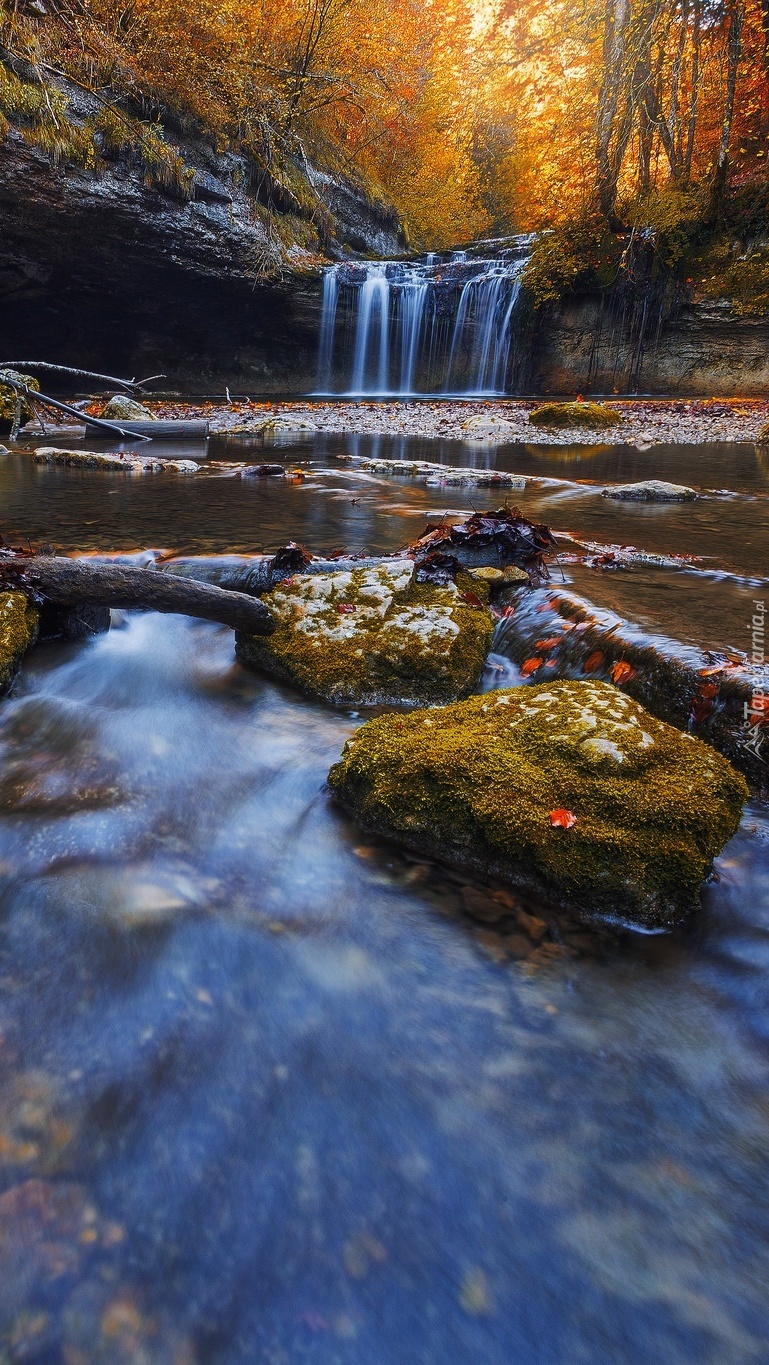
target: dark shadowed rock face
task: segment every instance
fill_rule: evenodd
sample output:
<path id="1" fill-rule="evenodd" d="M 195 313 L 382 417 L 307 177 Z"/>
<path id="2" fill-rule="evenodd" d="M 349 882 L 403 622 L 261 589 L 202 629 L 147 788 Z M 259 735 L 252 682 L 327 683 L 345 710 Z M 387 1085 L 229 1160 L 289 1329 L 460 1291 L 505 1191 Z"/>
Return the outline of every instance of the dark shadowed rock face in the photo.
<path id="1" fill-rule="evenodd" d="M 535 392 L 571 393 L 579 391 L 677 393 L 703 396 L 764 395 L 769 387 L 769 317 L 734 315 L 728 301 L 683 303 L 658 329 L 651 327 L 643 339 L 619 307 L 613 307 L 596 295 L 571 299 L 542 315 L 531 343 L 526 383 Z"/>
<path id="2" fill-rule="evenodd" d="M 196 168 L 192 202 L 183 204 L 144 184 L 140 174 L 113 168 L 98 176 L 72 167 L 54 169 L 45 155 L 12 134 L 0 147 L 0 230 L 4 247 L 0 264 L 0 359 L 47 358 L 113 373 L 167 373 L 169 386 L 198 392 L 230 386 L 265 391 L 305 391 L 313 387 L 320 313 L 320 254 L 311 224 L 286 217 L 278 218 L 282 238 L 297 245 L 276 247 L 266 228 L 266 213 L 238 185 L 244 167 L 237 157 L 217 158 L 216 175 L 203 164 L 214 155 L 191 144 L 182 148 L 185 160 Z M 396 222 L 349 187 L 332 186 L 325 196 L 331 210 L 338 247 L 395 254 L 401 250 Z M 282 271 L 273 283 L 254 284 L 264 261 L 277 258 Z"/>

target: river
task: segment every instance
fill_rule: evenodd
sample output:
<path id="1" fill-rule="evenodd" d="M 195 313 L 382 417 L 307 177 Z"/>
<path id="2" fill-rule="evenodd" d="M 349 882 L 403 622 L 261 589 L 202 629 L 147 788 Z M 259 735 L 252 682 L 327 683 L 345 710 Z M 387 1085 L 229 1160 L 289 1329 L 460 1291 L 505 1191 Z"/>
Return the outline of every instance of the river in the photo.
<path id="1" fill-rule="evenodd" d="M 464 879 L 361 834 L 331 802 L 323 782 L 360 715 L 312 703 L 235 665 L 230 631 L 180 618 L 134 613 L 89 643 L 38 647 L 0 711 L 0 1318 L 8 1361 L 62 1363 L 417 1365 L 594 1362 L 760 1362 L 766 1359 L 769 1214 L 764 1196 L 769 1170 L 769 812 L 753 802 L 703 894 L 702 913 L 676 933 L 659 937 L 583 929 L 554 951 L 515 961 L 462 912 Z M 484 464 L 566 481 L 513 494 L 526 513 L 585 539 L 698 558 L 690 568 L 601 573 L 567 559 L 562 573 L 581 593 L 690 643 L 749 649 L 749 605 L 767 592 L 769 475 L 751 447 L 500 448 L 493 452 L 447 443 L 378 441 L 376 454 Z M 261 446 L 212 442 L 210 472 L 191 478 L 125 476 L 38 466 L 21 454 L 0 461 L 1 531 L 73 550 L 251 552 L 297 538 L 316 550 L 393 550 L 415 537 L 428 516 L 498 504 L 501 493 L 374 478 L 334 459 L 350 438 L 320 436 L 271 453 L 311 471 L 303 483 L 237 479 L 215 461 L 264 458 Z M 600 498 L 605 481 L 658 477 L 722 491 L 693 504 L 640 507 Z"/>

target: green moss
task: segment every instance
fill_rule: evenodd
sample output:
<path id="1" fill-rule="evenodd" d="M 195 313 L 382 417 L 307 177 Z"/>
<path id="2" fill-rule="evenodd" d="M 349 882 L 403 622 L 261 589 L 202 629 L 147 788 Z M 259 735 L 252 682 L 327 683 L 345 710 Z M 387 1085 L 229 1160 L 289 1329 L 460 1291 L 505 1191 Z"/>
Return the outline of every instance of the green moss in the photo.
<path id="1" fill-rule="evenodd" d="M 567 295 L 585 288 L 609 288 L 614 281 L 620 268 L 622 243 L 601 218 L 586 218 L 540 234 L 537 238 L 522 275 L 522 284 L 534 308 L 560 301 Z"/>
<path id="2" fill-rule="evenodd" d="M 704 247 L 687 262 L 687 281 L 699 296 L 713 300 L 728 299 L 736 315 L 754 315 L 763 316 L 769 313 L 769 244 L 765 241 L 750 245 L 729 235 L 718 237 Z"/>
<path id="3" fill-rule="evenodd" d="M 615 409 L 610 406 L 593 402 L 569 402 L 565 403 L 550 403 L 541 406 L 530 413 L 528 419 L 531 424 L 540 427 L 560 429 L 585 428 L 598 430 L 611 428 L 622 422 L 622 415 Z"/>
<path id="4" fill-rule="evenodd" d="M 236 636 L 236 653 L 241 663 L 270 672 L 308 693 L 337 703 L 361 705 L 406 702 L 437 703 L 468 695 L 477 685 L 491 640 L 493 621 L 485 605 L 489 588 L 462 574 L 456 588 L 415 583 L 412 561 L 402 560 L 383 566 L 346 572 L 301 576 L 283 583 L 263 598 L 278 623 L 271 637 Z"/>
<path id="5" fill-rule="evenodd" d="M 713 858 L 735 832 L 748 791 L 743 778 L 713 749 L 651 716 L 645 709 L 607 683 L 561 681 L 529 688 L 493 692 L 438 710 L 386 715 L 369 722 L 350 741 L 328 777 L 331 789 L 365 826 L 433 855 L 543 891 L 556 901 L 652 928 L 670 925 L 693 908 Z M 554 827 L 549 816 L 558 809 L 574 813 L 577 823 L 570 829 Z"/>
<path id="6" fill-rule="evenodd" d="M 16 413 L 16 391 L 8 385 L 0 384 L 0 421 L 13 423 Z M 28 388 L 39 391 L 39 383 L 34 377 L 16 372 L 8 371 L 14 375 Z M 32 410 L 22 397 L 21 416 L 23 422 L 31 419 L 33 415 Z"/>
<path id="7" fill-rule="evenodd" d="M 14 680 L 24 654 L 34 644 L 37 634 L 39 615 L 37 609 L 24 594 L 17 592 L 0 592 L 0 696 L 8 691 Z"/>

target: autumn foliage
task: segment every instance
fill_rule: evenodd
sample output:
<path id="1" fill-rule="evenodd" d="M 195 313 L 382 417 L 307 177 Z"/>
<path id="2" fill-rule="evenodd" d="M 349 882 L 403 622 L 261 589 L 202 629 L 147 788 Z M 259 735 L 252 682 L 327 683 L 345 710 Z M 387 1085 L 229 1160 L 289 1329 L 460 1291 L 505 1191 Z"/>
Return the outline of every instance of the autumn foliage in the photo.
<path id="1" fill-rule="evenodd" d="M 96 150 L 111 138 L 150 139 L 142 155 L 184 193 L 182 169 L 163 162 L 164 129 L 202 133 L 219 149 L 247 155 L 257 187 L 267 187 L 277 209 L 322 215 L 322 197 L 308 167 L 357 179 L 371 195 L 392 202 L 416 245 L 441 246 L 488 233 L 600 220 L 611 230 L 706 214 L 727 190 L 766 179 L 769 154 L 769 0 L 404 0 L 57 0 L 54 6 L 6 0 L 0 4 L 0 109 L 55 155 L 95 161 L 86 137 L 57 138 L 56 109 L 32 111 L 36 96 L 24 89 L 30 69 L 53 88 L 64 74 L 98 96 L 103 112 Z"/>

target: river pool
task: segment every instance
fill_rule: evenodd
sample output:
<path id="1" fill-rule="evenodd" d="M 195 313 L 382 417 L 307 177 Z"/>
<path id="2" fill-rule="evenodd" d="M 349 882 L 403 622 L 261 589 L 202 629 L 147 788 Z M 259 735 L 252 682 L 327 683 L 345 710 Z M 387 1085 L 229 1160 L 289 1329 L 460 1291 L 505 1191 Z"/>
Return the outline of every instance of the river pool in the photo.
<path id="1" fill-rule="evenodd" d="M 99 1362 L 391 1365 L 764 1362 L 769 1334 L 769 810 L 753 802 L 706 889 L 698 918 L 662 937 L 555 927 L 547 948 L 511 958 L 499 937 L 463 914 L 467 880 L 361 834 L 328 798 L 324 777 L 363 715 L 312 703 L 235 665 L 231 631 L 177 617 L 135 613 L 88 643 L 39 646 L 0 712 L 0 1361 L 78 1365 Z M 458 443 L 357 439 L 356 453 L 482 464 L 558 481 L 510 496 L 561 535 L 565 580 L 594 601 L 690 643 L 748 650 L 751 602 L 767 595 L 769 471 L 750 446 L 469 449 Z M 265 459 L 261 445 L 212 441 L 207 472 L 194 478 L 135 477 L 38 466 L 23 454 L 0 460 L 0 530 L 13 543 L 21 534 L 69 550 L 247 553 L 299 539 L 314 550 L 393 550 L 413 539 L 429 517 L 498 505 L 505 493 L 378 478 L 336 460 L 351 438 L 320 436 L 267 454 L 308 469 L 304 483 L 239 479 L 216 462 Z M 687 566 L 602 574 L 574 560 L 568 536 L 694 559 Z M 690 505 L 615 504 L 599 495 L 606 482 L 662 477 L 716 491 Z"/>

